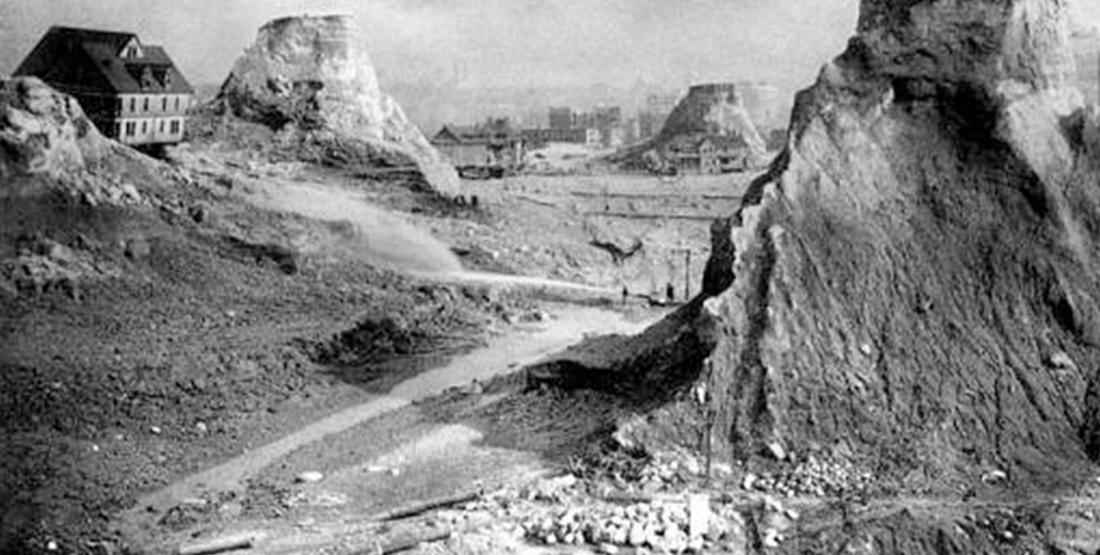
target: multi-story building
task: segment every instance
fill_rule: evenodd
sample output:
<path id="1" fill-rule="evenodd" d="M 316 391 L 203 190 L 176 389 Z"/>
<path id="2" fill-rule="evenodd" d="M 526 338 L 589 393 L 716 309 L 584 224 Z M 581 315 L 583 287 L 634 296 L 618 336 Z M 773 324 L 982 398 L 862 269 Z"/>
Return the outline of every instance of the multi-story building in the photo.
<path id="1" fill-rule="evenodd" d="M 104 135 L 130 145 L 149 145 L 175 143 L 182 140 L 187 118 L 186 113 L 194 99 L 194 91 L 164 50 L 158 46 L 143 44 L 135 34 L 63 27 L 52 27 L 16 70 L 15 75 L 37 77 L 56 89 L 76 98 L 88 117 Z"/>
<path id="2" fill-rule="evenodd" d="M 655 136 L 659 133 L 665 121 L 680 100 L 680 94 L 651 94 L 646 99 L 645 107 L 638 114 L 638 136 L 643 139 Z"/>
<path id="3" fill-rule="evenodd" d="M 549 128 L 557 130 L 564 129 L 571 129 L 575 127 L 576 122 L 574 110 L 568 107 L 553 107 L 549 109 Z"/>
<path id="4" fill-rule="evenodd" d="M 664 160 L 672 166 L 678 173 L 701 174 L 717 174 L 750 169 L 756 163 L 752 150 L 742 136 L 683 136 L 674 139 L 664 146 L 662 155 Z"/>
<path id="5" fill-rule="evenodd" d="M 508 119 L 496 119 L 490 118 L 485 123 L 473 126 L 445 125 L 430 141 L 456 168 L 462 177 L 498 177 L 509 171 L 517 170 L 523 163 L 525 152 L 524 139 L 520 132 L 513 127 Z"/>

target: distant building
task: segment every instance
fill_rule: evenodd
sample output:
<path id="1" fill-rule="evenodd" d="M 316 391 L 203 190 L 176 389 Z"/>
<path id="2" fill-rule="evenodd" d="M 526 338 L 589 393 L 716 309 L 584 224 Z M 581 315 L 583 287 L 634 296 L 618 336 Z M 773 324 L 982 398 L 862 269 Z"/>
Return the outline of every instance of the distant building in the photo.
<path id="1" fill-rule="evenodd" d="M 669 115 L 680 101 L 680 94 L 652 94 L 646 97 L 646 110 L 656 115 Z"/>
<path id="2" fill-rule="evenodd" d="M 523 164 L 525 149 L 523 135 L 513 127 L 507 119 L 491 119 L 482 124 L 471 126 L 446 125 L 431 139 L 430 143 L 451 162 L 463 177 L 475 177 L 498 176 L 517 169 Z"/>
<path id="3" fill-rule="evenodd" d="M 576 123 L 575 114 L 572 108 L 564 107 L 553 107 L 549 109 L 549 128 L 558 130 L 563 129 L 571 129 L 576 127 Z"/>
<path id="4" fill-rule="evenodd" d="M 665 121 L 679 102 L 680 98 L 678 94 L 652 94 L 647 96 L 645 106 L 638 114 L 638 139 L 645 139 L 658 135 Z"/>
<path id="5" fill-rule="evenodd" d="M 589 144 L 595 130 L 584 128 L 535 128 L 522 130 L 522 135 L 525 145 L 528 149 L 536 149 L 544 147 L 547 144 L 556 142 L 558 143 Z"/>
<path id="6" fill-rule="evenodd" d="M 15 71 L 16 76 L 36 76 L 54 88 L 76 98 L 87 115 L 103 134 L 127 144 L 142 145 L 175 143 L 182 140 L 187 117 L 186 112 L 194 99 L 194 91 L 163 49 L 158 46 L 143 44 L 135 34 L 62 27 L 52 27 Z"/>
<path id="7" fill-rule="evenodd" d="M 753 152 L 748 143 L 741 136 L 683 136 L 672 140 L 663 146 L 661 155 L 665 162 L 679 173 L 694 174 L 718 174 L 744 170 L 753 166 Z"/>

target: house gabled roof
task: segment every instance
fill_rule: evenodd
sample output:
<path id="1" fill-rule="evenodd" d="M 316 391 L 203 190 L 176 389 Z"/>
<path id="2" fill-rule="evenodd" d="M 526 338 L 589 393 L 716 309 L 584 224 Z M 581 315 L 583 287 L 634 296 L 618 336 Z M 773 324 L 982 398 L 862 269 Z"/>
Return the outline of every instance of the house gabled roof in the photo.
<path id="1" fill-rule="evenodd" d="M 748 147 L 749 145 L 743 136 L 738 133 L 733 135 L 717 135 L 707 136 L 697 144 L 697 148 L 702 148 L 708 141 L 717 151 L 732 151 Z"/>
<path id="2" fill-rule="evenodd" d="M 520 140 L 521 134 L 508 123 L 499 121 L 488 124 L 470 125 L 462 125 L 446 124 L 432 137 L 431 142 L 437 144 L 465 144 L 469 145 L 486 144 L 498 145 L 510 141 Z"/>
<path id="3" fill-rule="evenodd" d="M 135 34 L 63 27 L 52 27 L 17 69 L 14 75 L 33 75 L 52 85 L 71 90 L 125 93 L 194 94 L 193 89 L 161 46 L 142 45 Z M 122 57 L 123 49 L 133 41 L 140 45 L 140 56 Z"/>

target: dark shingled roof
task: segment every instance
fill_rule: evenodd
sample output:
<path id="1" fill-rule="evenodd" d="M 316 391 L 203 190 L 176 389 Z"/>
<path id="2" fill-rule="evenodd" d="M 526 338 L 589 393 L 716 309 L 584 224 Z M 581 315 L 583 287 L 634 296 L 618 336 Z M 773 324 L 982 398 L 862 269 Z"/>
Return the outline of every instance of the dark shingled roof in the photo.
<path id="1" fill-rule="evenodd" d="M 193 94 L 194 91 L 162 47 L 140 44 L 142 57 L 123 58 L 119 55 L 126 45 L 138 38 L 135 34 L 63 27 L 52 27 L 17 69 L 14 75 L 33 75 L 54 86 L 72 91 L 100 91 L 121 93 Z"/>

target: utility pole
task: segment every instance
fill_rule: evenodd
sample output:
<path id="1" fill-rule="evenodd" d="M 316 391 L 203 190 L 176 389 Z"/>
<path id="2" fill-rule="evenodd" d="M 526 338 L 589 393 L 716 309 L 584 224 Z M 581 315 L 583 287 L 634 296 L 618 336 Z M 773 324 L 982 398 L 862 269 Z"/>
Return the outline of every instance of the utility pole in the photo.
<path id="1" fill-rule="evenodd" d="M 691 266 L 692 250 L 688 247 L 681 247 L 673 249 L 673 252 L 683 252 L 685 256 L 684 275 L 684 301 L 686 302 L 690 300 L 691 296 Z"/>
<path id="2" fill-rule="evenodd" d="M 685 249 L 685 280 L 684 284 L 685 288 L 685 297 L 684 295 L 685 303 L 689 301 L 691 296 L 690 293 L 690 283 L 691 249 L 687 248 L 689 249 Z"/>

